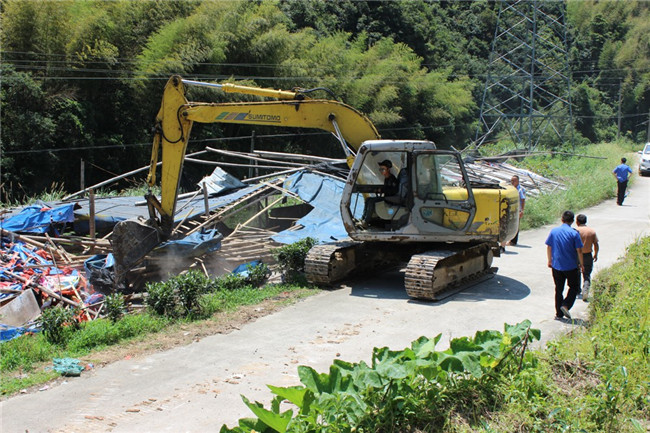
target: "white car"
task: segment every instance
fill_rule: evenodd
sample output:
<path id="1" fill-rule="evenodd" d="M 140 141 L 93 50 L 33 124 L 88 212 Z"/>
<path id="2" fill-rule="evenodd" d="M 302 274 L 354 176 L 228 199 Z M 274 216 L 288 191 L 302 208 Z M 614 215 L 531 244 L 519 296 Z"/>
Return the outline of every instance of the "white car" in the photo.
<path id="1" fill-rule="evenodd" d="M 650 174 L 650 142 L 645 144 L 644 150 L 640 151 L 641 155 L 639 166 L 639 175 L 643 176 L 649 174 Z"/>

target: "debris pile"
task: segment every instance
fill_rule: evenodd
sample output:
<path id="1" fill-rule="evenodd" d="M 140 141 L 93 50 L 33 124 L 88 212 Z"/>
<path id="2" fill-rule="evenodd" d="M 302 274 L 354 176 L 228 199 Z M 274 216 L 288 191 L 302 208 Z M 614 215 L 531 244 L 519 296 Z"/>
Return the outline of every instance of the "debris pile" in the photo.
<path id="1" fill-rule="evenodd" d="M 57 262 L 57 254 L 52 254 L 53 248 L 50 244 L 49 248 L 37 242 L 25 242 L 25 236 L 11 235 L 0 238 L 0 322 L 2 326 L 2 342 L 35 328 L 35 322 L 44 308 L 60 305 L 65 308 L 74 308 L 78 313 L 78 320 L 91 320 L 97 317 L 104 295 L 94 293 L 92 288 L 88 286 L 86 277 L 83 271 L 83 264 L 79 265 L 79 261 L 74 262 L 61 260 L 63 253 L 58 254 L 59 266 Z"/>

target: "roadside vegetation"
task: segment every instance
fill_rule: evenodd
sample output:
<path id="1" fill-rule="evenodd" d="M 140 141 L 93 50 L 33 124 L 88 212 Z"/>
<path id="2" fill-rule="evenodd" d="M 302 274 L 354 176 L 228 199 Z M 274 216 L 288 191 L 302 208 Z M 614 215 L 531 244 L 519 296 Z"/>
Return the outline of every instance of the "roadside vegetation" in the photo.
<path id="1" fill-rule="evenodd" d="M 269 386 L 275 397 L 268 406 L 242 398 L 255 417 L 241 420 L 235 428 L 221 427 L 221 433 L 276 432 L 471 432 L 646 432 L 650 426 L 650 361 L 650 283 L 647 276 L 650 271 L 650 238 L 645 238 L 628 248 L 626 257 L 607 271 L 601 272 L 594 281 L 589 323 L 570 334 L 548 344 L 545 351 L 528 351 L 529 342 L 540 338 L 540 331 L 531 328 L 529 322 L 505 326 L 503 332 L 481 330 L 472 338 L 452 339 L 449 349 L 440 352 L 434 349 L 441 335 L 431 339 L 422 336 L 403 351 L 373 348 L 371 365 L 335 360 L 327 373 L 319 373 L 306 366 L 299 367 L 298 372 L 302 385 L 288 388 Z"/>

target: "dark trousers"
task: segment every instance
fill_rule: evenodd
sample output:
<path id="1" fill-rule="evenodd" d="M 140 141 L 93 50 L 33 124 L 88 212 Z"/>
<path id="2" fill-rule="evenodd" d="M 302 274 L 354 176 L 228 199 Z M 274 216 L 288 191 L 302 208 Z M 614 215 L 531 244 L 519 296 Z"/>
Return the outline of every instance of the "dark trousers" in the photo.
<path id="1" fill-rule="evenodd" d="M 580 273 L 578 268 L 567 271 L 561 271 L 554 268 L 552 270 L 553 279 L 555 284 L 555 302 L 556 316 L 563 317 L 564 315 L 560 309 L 564 305 L 567 309 L 571 309 L 575 301 L 576 296 L 580 289 Z M 563 295 L 565 282 L 568 282 L 569 289 L 565 298 Z"/>
<path id="2" fill-rule="evenodd" d="M 368 197 L 365 202 L 365 206 L 362 218 L 366 223 L 371 223 L 372 219 L 375 212 L 375 207 L 377 203 L 384 201 L 384 197 Z"/>
<path id="3" fill-rule="evenodd" d="M 582 275 L 583 279 L 583 290 L 586 286 L 587 289 L 590 288 L 591 279 L 591 275 L 593 268 L 593 257 L 592 253 L 583 253 L 583 265 L 584 263 Z"/>
<path id="4" fill-rule="evenodd" d="M 625 181 L 618 181 L 617 202 L 618 205 L 622 205 L 625 197 L 625 193 L 627 186 L 628 181 L 627 180 Z"/>
<path id="5" fill-rule="evenodd" d="M 519 232 L 518 230 L 516 234 L 514 237 L 510 242 L 511 245 L 517 245 Z"/>

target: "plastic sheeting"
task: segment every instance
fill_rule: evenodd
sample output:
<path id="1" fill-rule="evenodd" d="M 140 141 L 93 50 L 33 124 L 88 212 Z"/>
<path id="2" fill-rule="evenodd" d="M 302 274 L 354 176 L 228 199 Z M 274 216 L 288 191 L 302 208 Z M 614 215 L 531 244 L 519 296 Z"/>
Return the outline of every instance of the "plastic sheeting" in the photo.
<path id="1" fill-rule="evenodd" d="M 18 214 L 3 220 L 1 225 L 3 229 L 12 232 L 35 233 L 47 233 L 54 224 L 64 224 L 74 221 L 74 209 L 75 203 L 52 208 L 35 205 L 26 207 Z"/>
<path id="2" fill-rule="evenodd" d="M 307 237 L 315 238 L 321 243 L 336 241 L 344 239 L 348 237 L 340 215 L 340 205 L 344 182 L 319 174 L 305 171 L 301 171 L 285 179 L 284 188 L 295 193 L 315 209 L 295 223 L 303 228 L 283 231 L 272 237 L 274 241 L 285 244 L 290 244 Z M 362 206 L 358 214 L 356 218 L 361 218 Z M 360 194 L 358 198 L 363 204 L 363 198 Z"/>
<path id="3" fill-rule="evenodd" d="M 247 185 L 225 171 L 218 167 L 217 166 L 210 175 L 203 178 L 197 185 L 202 188 L 204 182 L 206 184 L 206 188 L 209 194 L 215 194 L 230 190 L 246 187 Z"/>
<path id="4" fill-rule="evenodd" d="M 214 229 L 203 232 L 197 232 L 179 240 L 168 241 L 155 248 L 150 255 L 153 257 L 167 255 L 173 255 L 186 258 L 197 257 L 207 253 L 215 251 L 220 249 L 223 235 Z"/>

